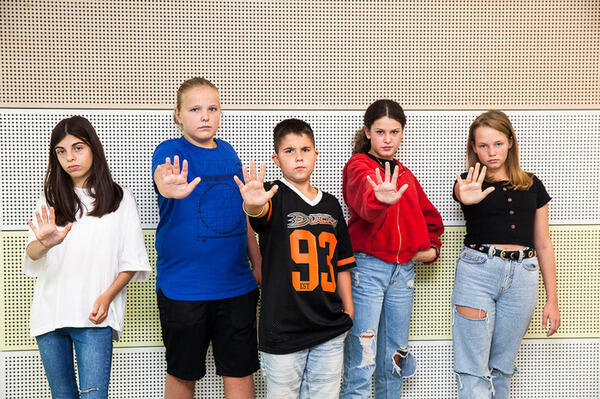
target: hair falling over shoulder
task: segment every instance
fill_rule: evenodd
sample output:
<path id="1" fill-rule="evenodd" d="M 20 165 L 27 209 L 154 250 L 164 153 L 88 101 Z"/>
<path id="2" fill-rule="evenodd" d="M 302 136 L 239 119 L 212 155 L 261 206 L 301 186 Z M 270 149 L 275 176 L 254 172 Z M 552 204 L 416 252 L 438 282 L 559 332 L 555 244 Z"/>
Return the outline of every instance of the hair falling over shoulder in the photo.
<path id="1" fill-rule="evenodd" d="M 75 192 L 72 178 L 62 169 L 55 151 L 56 145 L 67 135 L 71 135 L 80 139 L 90 147 L 93 158 L 90 175 L 86 181 L 85 188 L 94 199 L 94 208 L 87 215 L 99 217 L 117 210 L 123 197 L 123 190 L 112 178 L 101 143 L 93 127 L 87 119 L 80 116 L 74 116 L 62 120 L 56 125 L 51 134 L 49 150 L 49 160 L 44 182 L 44 192 L 47 204 L 55 209 L 56 224 L 62 226 L 75 221 L 77 215 L 83 212 L 81 201 Z"/>
<path id="2" fill-rule="evenodd" d="M 363 153 L 368 153 L 371 147 L 370 140 L 365 136 L 364 128 L 360 128 L 362 129 L 357 130 L 354 137 L 352 154 Z"/>

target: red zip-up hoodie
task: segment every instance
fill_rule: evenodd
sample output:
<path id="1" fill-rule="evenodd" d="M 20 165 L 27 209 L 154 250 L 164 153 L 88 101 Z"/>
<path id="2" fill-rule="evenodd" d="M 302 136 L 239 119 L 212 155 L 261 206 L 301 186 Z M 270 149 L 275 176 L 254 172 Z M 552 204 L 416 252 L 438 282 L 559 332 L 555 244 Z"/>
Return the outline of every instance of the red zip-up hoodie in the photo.
<path id="1" fill-rule="evenodd" d="M 380 202 L 375 197 L 373 189 L 367 180 L 368 175 L 376 183 L 375 169 L 380 168 L 382 178 L 386 172 L 380 164 L 365 154 L 354 154 L 343 169 L 343 195 L 350 212 L 348 226 L 354 252 L 363 252 L 390 263 L 408 263 L 416 252 L 435 247 L 439 255 L 441 242 L 439 238 L 444 230 L 443 223 L 440 214 L 428 199 L 416 178 L 409 169 L 396 160 L 399 169 L 397 187 L 408 184 L 408 188 L 397 202 L 391 205 Z"/>

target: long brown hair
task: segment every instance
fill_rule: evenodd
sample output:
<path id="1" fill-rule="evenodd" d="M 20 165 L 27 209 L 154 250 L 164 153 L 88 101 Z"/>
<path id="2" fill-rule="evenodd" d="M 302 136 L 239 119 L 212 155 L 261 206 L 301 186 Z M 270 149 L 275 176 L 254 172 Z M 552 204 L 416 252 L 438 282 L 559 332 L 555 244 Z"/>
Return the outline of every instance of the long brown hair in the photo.
<path id="1" fill-rule="evenodd" d="M 49 160 L 44 183 L 44 192 L 47 204 L 55 208 L 56 224 L 62 226 L 75 221 L 77 214 L 81 215 L 84 211 L 81 202 L 74 190 L 73 181 L 60 165 L 55 149 L 59 142 L 68 134 L 77 137 L 90 147 L 93 158 L 90 173 L 84 185 L 89 195 L 95 199 L 93 203 L 94 207 L 87 215 L 99 217 L 117 210 L 123 197 L 123 189 L 112 179 L 101 143 L 91 123 L 86 119 L 80 116 L 74 116 L 61 120 L 53 129 L 50 140 Z"/>
<path id="2" fill-rule="evenodd" d="M 185 80 L 180 86 L 177 91 L 176 96 L 176 109 L 180 111 L 181 103 L 181 98 L 184 92 L 192 88 L 196 87 L 200 87 L 204 86 L 212 88 L 219 93 L 217 87 L 207 79 L 200 77 L 196 77 Z M 182 130 L 182 126 L 177 119 L 174 110 L 173 117 L 174 122 L 180 130 Z"/>
<path id="3" fill-rule="evenodd" d="M 533 182 L 532 176 L 526 172 L 522 170 L 519 164 L 519 153 L 517 140 L 513 126 L 506 114 L 499 110 L 488 110 L 477 117 L 470 126 L 467 144 L 467 168 L 474 167 L 477 162 L 481 163 L 473 148 L 475 141 L 475 130 L 481 126 L 489 127 L 500 132 L 506 136 L 512 145 L 508 152 L 505 164 L 511 187 L 515 190 L 527 190 L 532 186 Z M 494 180 L 485 179 L 489 181 Z"/>
<path id="4" fill-rule="evenodd" d="M 368 153 L 371 147 L 371 142 L 366 136 L 364 128 L 370 129 L 374 122 L 380 118 L 385 117 L 398 121 L 404 129 L 406 122 L 406 117 L 402 108 L 398 103 L 392 100 L 380 99 L 371 104 L 367 109 L 363 118 L 363 128 L 359 129 L 355 134 L 354 141 L 354 145 L 352 154 L 361 153 Z"/>

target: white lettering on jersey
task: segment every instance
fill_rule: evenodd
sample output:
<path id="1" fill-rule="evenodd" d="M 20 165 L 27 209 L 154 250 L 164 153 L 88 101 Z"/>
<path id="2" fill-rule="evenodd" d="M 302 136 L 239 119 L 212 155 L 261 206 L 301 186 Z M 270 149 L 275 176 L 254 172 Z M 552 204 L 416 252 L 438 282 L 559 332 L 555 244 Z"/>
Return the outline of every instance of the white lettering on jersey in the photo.
<path id="1" fill-rule="evenodd" d="M 297 228 L 302 227 L 307 225 L 328 224 L 335 228 L 337 224 L 337 220 L 330 215 L 321 213 L 307 215 L 301 212 L 294 212 L 287 215 L 289 219 L 287 227 L 290 228 Z"/>

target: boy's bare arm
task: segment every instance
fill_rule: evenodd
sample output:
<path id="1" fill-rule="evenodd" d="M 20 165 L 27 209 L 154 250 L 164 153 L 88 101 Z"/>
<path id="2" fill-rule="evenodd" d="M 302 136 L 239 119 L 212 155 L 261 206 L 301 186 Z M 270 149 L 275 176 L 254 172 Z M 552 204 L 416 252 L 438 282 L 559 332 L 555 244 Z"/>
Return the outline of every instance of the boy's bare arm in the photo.
<path id="1" fill-rule="evenodd" d="M 351 281 L 350 271 L 348 270 L 337 273 L 337 278 L 338 282 L 337 287 L 337 292 L 341 299 L 344 307 L 344 312 L 347 313 L 353 320 L 354 314 L 354 307 L 352 298 Z"/>

